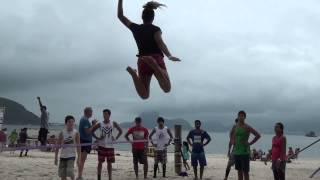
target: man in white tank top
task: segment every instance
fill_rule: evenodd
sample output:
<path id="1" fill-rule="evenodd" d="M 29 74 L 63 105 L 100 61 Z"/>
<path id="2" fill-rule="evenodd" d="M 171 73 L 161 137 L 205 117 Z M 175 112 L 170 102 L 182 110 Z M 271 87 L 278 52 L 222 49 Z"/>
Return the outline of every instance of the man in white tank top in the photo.
<path id="1" fill-rule="evenodd" d="M 97 180 L 101 180 L 101 176 L 102 166 L 103 162 L 107 161 L 107 166 L 109 178 L 109 180 L 112 180 L 112 165 L 115 161 L 115 156 L 113 144 L 121 135 L 122 134 L 122 130 L 119 125 L 115 122 L 110 120 L 111 112 L 109 109 L 104 109 L 103 112 L 104 121 L 100 122 L 95 125 L 94 126 L 92 131 L 93 136 L 98 140 L 98 165 L 97 172 L 98 170 L 97 176 Z M 100 137 L 95 136 L 95 131 L 99 129 L 101 132 Z M 118 133 L 116 137 L 117 138 L 114 138 L 113 133 L 114 128 L 117 129 Z"/>
<path id="2" fill-rule="evenodd" d="M 66 126 L 65 129 L 60 132 L 57 145 L 61 146 L 59 167 L 58 171 L 59 177 L 63 180 L 67 179 L 67 177 L 69 177 L 73 180 L 75 179 L 74 172 L 74 162 L 76 158 L 76 151 L 77 153 L 77 164 L 79 164 L 80 160 L 81 147 L 80 146 L 80 137 L 78 132 L 74 129 L 74 125 L 75 121 L 74 117 L 69 115 L 70 116 L 66 116 L 65 121 Z M 59 164 L 58 163 L 58 155 L 60 147 L 57 147 L 55 153 L 55 165 Z"/>
<path id="3" fill-rule="evenodd" d="M 169 128 L 167 128 L 164 124 L 164 119 L 161 117 L 159 117 L 157 121 L 158 125 L 158 126 L 154 128 L 150 134 L 149 138 L 152 144 L 155 148 L 155 155 L 154 174 L 154 178 L 156 178 L 157 173 L 158 165 L 159 161 L 162 165 L 163 169 L 163 177 L 166 177 L 166 173 L 167 153 L 167 148 L 170 144 L 173 138 L 172 134 Z M 153 140 L 153 135 L 157 135 L 156 136 Z M 154 139 L 157 142 L 155 143 L 154 144 Z"/>

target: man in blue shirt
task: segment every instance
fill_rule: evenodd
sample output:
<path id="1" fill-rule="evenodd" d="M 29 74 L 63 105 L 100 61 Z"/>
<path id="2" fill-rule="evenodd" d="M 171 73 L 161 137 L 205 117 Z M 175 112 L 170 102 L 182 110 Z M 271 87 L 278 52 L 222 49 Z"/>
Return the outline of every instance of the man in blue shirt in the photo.
<path id="1" fill-rule="evenodd" d="M 192 147 L 191 162 L 192 166 L 193 166 L 195 178 L 197 180 L 198 178 L 197 169 L 198 163 L 200 166 L 200 179 L 202 179 L 203 175 L 204 168 L 207 164 L 204 150 L 204 146 L 205 146 L 210 143 L 211 139 L 210 135 L 205 131 L 201 129 L 201 122 L 200 120 L 196 120 L 195 123 L 195 129 L 190 131 L 187 137 L 187 140 L 191 147 Z M 204 141 L 204 140 L 206 140 L 205 144 Z"/>
<path id="2" fill-rule="evenodd" d="M 92 132 L 92 127 L 90 122 L 89 119 L 92 115 L 92 108 L 90 107 L 86 107 L 84 110 L 84 115 L 80 120 L 79 126 L 80 142 L 81 144 L 86 143 L 92 143 L 92 135 L 91 130 Z M 82 176 L 84 165 L 87 158 L 87 154 L 89 154 L 91 150 L 92 145 L 91 144 L 86 146 L 81 146 L 81 155 L 80 162 L 78 166 L 78 180 L 82 180 L 83 179 Z"/>

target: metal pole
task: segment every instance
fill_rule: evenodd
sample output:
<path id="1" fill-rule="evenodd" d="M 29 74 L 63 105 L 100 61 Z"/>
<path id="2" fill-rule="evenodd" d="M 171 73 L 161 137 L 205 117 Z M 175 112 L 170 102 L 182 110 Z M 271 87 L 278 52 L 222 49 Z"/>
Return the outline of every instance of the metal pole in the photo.
<path id="1" fill-rule="evenodd" d="M 295 153 L 287 158 L 289 159 L 287 160 L 291 159 L 299 154 L 310 147 L 319 142 L 320 142 L 320 139 L 319 139 L 315 141 L 309 145 L 300 150 L 296 153 Z"/>
<path id="2" fill-rule="evenodd" d="M 320 166 L 316 171 L 312 173 L 312 176 L 311 174 L 309 178 L 313 178 L 320 170 Z"/>
<path id="3" fill-rule="evenodd" d="M 175 139 L 174 141 L 175 145 L 175 149 L 174 153 L 175 152 L 174 156 L 175 164 L 175 173 L 179 175 L 181 173 L 182 169 L 182 161 L 181 152 L 181 148 L 182 140 L 181 142 L 182 130 L 182 126 L 180 125 L 176 125 L 174 126 L 175 130 Z"/>

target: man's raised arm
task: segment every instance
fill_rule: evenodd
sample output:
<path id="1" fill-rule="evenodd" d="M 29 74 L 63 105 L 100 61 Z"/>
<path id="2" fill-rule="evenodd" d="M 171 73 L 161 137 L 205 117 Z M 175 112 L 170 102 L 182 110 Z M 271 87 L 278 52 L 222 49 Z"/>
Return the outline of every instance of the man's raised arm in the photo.
<path id="1" fill-rule="evenodd" d="M 123 0 L 118 0 L 118 10 L 117 15 L 119 19 L 125 26 L 129 28 L 129 27 L 132 23 L 125 15 L 124 17 L 123 10 Z"/>
<path id="2" fill-rule="evenodd" d="M 42 110 L 43 105 L 40 98 L 41 97 L 37 97 L 40 108 Z"/>

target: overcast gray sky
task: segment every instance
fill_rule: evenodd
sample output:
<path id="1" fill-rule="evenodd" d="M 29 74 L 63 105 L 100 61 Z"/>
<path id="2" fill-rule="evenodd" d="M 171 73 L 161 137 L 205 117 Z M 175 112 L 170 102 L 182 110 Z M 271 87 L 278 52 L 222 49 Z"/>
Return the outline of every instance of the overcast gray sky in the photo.
<path id="1" fill-rule="evenodd" d="M 51 114 L 51 121 L 60 122 L 67 113 L 80 117 L 85 106 L 92 106 L 95 111 L 95 117 L 100 118 L 102 108 L 111 108 L 114 120 L 129 121 L 142 111 L 157 111 L 165 117 L 224 121 L 232 120 L 238 110 L 245 109 L 251 121 L 271 120 L 305 120 L 320 119 L 319 109 L 320 105 L 320 38 L 319 34 L 320 22 L 320 2 L 316 0 L 267 0 L 203 0 L 199 1 L 189 0 L 161 0 L 169 7 L 156 12 L 155 24 L 162 28 L 164 38 L 172 53 L 182 59 L 181 63 L 166 61 L 172 84 L 172 93 L 163 94 L 155 80 L 152 81 L 150 100 L 143 101 L 137 96 L 132 82 L 125 70 L 127 65 L 136 66 L 137 47 L 131 34 L 116 18 L 116 0 L 30 0 L 26 1 L 16 0 L 5 0 L 0 2 L 0 96 L 12 99 L 21 103 L 28 109 L 39 115 L 35 97 L 41 95 Z M 141 8 L 146 1 L 138 0 L 124 0 L 124 12 L 133 22 L 140 22 Z"/>

